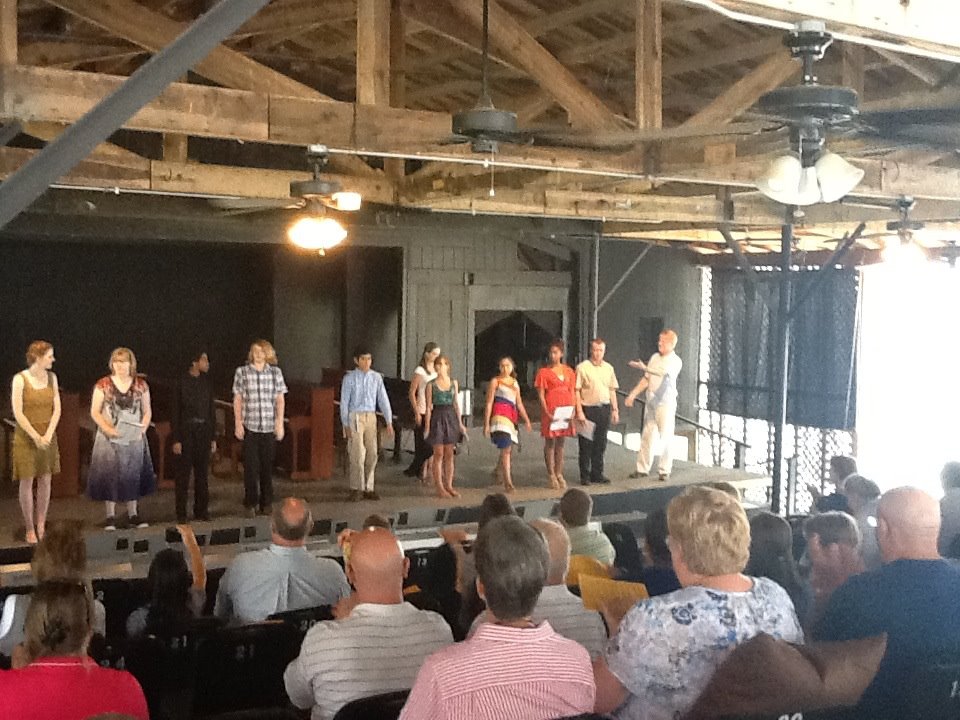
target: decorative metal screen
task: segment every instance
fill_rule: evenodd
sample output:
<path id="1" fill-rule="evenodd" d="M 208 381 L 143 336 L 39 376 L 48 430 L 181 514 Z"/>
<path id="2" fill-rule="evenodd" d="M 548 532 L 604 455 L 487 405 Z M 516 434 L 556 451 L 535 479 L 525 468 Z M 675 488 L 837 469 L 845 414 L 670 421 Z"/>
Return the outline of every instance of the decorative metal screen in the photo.
<path id="1" fill-rule="evenodd" d="M 747 446 L 744 459 L 746 471 L 771 475 L 773 468 L 773 424 L 766 420 L 708 410 L 708 394 L 711 383 L 711 357 L 716 357 L 713 322 L 713 278 L 710 268 L 703 268 L 701 287 L 701 304 L 699 376 L 698 390 L 699 422 L 722 434 L 743 441 Z M 788 424 L 785 428 L 783 455 L 785 462 L 782 477 L 787 478 L 786 460 L 796 457 L 797 479 L 793 506 L 796 513 L 808 512 L 814 497 L 807 486 L 811 485 L 823 492 L 832 492 L 834 488 L 827 483 L 829 457 L 838 454 L 855 454 L 855 437 L 853 431 Z M 697 433 L 697 456 L 700 461 L 722 467 L 735 467 L 735 443 L 707 433 Z M 765 502 L 767 497 L 747 497 L 750 501 Z M 770 328 L 760 327 L 760 332 L 767 332 Z"/>

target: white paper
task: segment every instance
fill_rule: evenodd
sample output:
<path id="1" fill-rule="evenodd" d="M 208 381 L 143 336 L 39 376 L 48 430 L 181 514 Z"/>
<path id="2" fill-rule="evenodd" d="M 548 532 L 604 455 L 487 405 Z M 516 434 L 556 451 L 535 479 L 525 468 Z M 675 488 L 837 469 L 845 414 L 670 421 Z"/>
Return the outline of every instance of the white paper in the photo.
<path id="1" fill-rule="evenodd" d="M 554 432 L 566 430 L 569 426 L 574 414 L 574 406 L 562 406 L 555 409 L 552 420 L 549 426 L 549 430 Z"/>
<path id="2" fill-rule="evenodd" d="M 596 427 L 596 423 L 588 419 L 577 425 L 577 433 L 586 439 L 592 441 L 594 437 Z"/>

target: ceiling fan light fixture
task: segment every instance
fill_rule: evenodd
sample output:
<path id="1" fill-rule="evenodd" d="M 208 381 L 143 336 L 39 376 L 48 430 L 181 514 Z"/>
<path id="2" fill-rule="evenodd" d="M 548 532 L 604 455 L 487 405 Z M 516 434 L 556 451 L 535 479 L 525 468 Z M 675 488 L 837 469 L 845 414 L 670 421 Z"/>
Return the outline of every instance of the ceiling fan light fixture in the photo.
<path id="1" fill-rule="evenodd" d="M 823 202 L 831 203 L 839 200 L 851 192 L 860 182 L 864 176 L 864 170 L 853 165 L 837 154 L 825 150 L 814 164 Z"/>
<path id="2" fill-rule="evenodd" d="M 339 211 L 352 212 L 360 209 L 362 202 L 362 197 L 360 193 L 349 191 L 340 191 L 332 194 L 331 199 L 333 208 Z"/>
<path id="3" fill-rule="evenodd" d="M 295 220 L 287 229 L 288 240 L 296 246 L 302 249 L 319 252 L 322 256 L 329 250 L 343 242 L 347 236 L 347 231 L 339 222 L 332 218 L 316 214 L 306 214 Z"/>

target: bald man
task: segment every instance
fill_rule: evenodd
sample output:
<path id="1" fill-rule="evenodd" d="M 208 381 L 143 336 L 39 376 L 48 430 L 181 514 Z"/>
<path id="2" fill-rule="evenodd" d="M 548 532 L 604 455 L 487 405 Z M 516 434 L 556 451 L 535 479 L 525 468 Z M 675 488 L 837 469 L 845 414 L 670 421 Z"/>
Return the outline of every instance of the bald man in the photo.
<path id="1" fill-rule="evenodd" d="M 336 608 L 337 620 L 318 623 L 306 635 L 298 658 L 291 662 L 284 675 L 286 690 L 292 702 L 302 709 L 312 708 L 312 720 L 330 720 L 343 705 L 355 699 L 410 688 L 424 659 L 433 652 L 453 642 L 451 630 L 441 616 L 432 612 L 418 610 L 403 600 L 402 584 L 410 565 L 395 536 L 388 529 L 370 527 L 349 536 L 347 574 L 356 591 Z"/>
<path id="2" fill-rule="evenodd" d="M 625 400 L 625 406 L 632 407 L 639 394 L 644 393 L 645 408 L 640 450 L 637 455 L 636 470 L 628 477 L 635 479 L 648 476 L 653 464 L 653 448 L 658 436 L 661 446 L 658 465 L 658 479 L 665 482 L 672 470 L 671 444 L 674 434 L 678 392 L 677 379 L 682 367 L 682 359 L 674 352 L 679 337 L 673 329 L 664 329 L 659 335 L 658 350 L 646 364 L 638 360 L 630 362 L 630 366 L 643 370 L 643 375 Z"/>
<path id="3" fill-rule="evenodd" d="M 901 487 L 883 494 L 878 505 L 876 534 L 883 564 L 879 569 L 854 576 L 833 593 L 822 620 L 814 630 L 816 640 L 839 641 L 888 633 L 888 642 L 886 654 L 877 675 L 858 705 L 857 717 L 883 718 L 904 716 L 903 695 L 906 691 L 904 683 L 912 671 L 943 659 L 956 663 L 960 650 L 960 569 L 940 557 L 937 547 L 940 524 L 939 504 L 930 496 L 917 488 Z"/>
<path id="4" fill-rule="evenodd" d="M 343 571 L 335 560 L 315 557 L 306 549 L 306 540 L 313 523 L 309 507 L 303 499 L 287 498 L 273 509 L 271 527 L 271 543 L 268 548 L 239 554 L 227 569 L 219 585 L 214 614 L 224 619 L 240 624 L 262 621 L 274 613 L 325 605 L 334 605 L 349 594 L 350 589 Z"/>
<path id="5" fill-rule="evenodd" d="M 546 620 L 558 634 L 579 643 L 586 648 L 592 657 L 597 657 L 602 651 L 607 640 L 606 627 L 599 613 L 585 608 L 580 598 L 569 591 L 565 583 L 570 557 L 570 541 L 566 530 L 560 523 L 547 519 L 538 519 L 530 523 L 543 537 L 547 546 L 549 557 L 548 575 L 532 615 L 532 620 L 536 625 Z M 489 620 L 486 613 L 481 613 L 475 621 L 471 630 L 471 636 L 478 625 Z"/>

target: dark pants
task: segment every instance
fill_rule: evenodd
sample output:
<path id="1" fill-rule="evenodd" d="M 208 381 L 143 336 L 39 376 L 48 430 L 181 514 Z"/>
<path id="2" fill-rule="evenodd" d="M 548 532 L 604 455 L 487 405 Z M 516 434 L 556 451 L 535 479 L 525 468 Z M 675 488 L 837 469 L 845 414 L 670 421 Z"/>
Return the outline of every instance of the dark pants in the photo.
<path id="1" fill-rule="evenodd" d="M 269 509 L 273 501 L 272 472 L 275 453 L 275 436 L 273 432 L 263 433 L 245 430 L 243 445 L 244 473 L 245 490 L 244 507 L 251 508 Z"/>
<path id="2" fill-rule="evenodd" d="M 595 482 L 600 480 L 603 476 L 604 464 L 604 454 L 607 442 L 607 433 L 610 425 L 611 413 L 611 406 L 607 404 L 598 406 L 584 406 L 583 409 L 586 419 L 596 424 L 593 441 L 588 440 L 582 436 L 578 436 L 579 452 L 579 467 L 581 480 L 588 479 Z"/>
<path id="3" fill-rule="evenodd" d="M 182 451 L 177 463 L 176 473 L 175 498 L 177 519 L 181 521 L 187 519 L 187 503 L 189 492 L 191 469 L 194 477 L 194 518 L 200 518 L 208 516 L 208 475 L 213 429 L 209 422 L 187 423 L 183 428 L 181 441 Z"/>
<path id="4" fill-rule="evenodd" d="M 414 457 L 408 469 L 409 474 L 418 476 L 421 474 L 424 463 L 433 455 L 433 448 L 426 440 L 423 435 L 424 431 L 424 426 L 414 426 Z"/>

